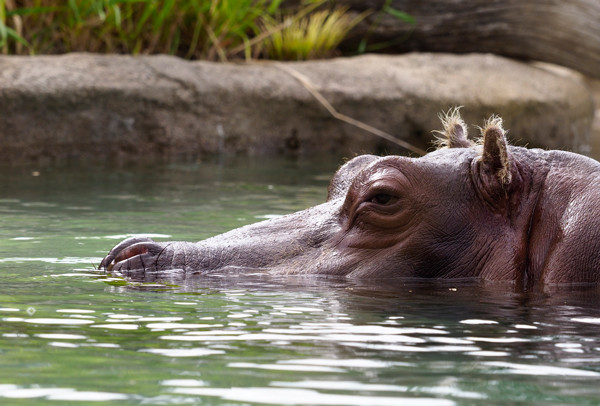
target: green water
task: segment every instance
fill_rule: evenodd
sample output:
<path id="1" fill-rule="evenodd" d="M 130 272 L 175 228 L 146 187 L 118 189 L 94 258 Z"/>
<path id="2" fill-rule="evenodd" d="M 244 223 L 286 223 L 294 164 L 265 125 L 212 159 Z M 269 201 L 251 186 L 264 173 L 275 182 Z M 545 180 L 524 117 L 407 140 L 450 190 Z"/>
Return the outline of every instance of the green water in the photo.
<path id="1" fill-rule="evenodd" d="M 327 181 L 339 162 L 333 159 L 309 163 L 272 160 L 130 167 L 75 166 L 1 169 L 0 187 L 0 405 L 66 405 L 97 404 L 124 405 L 402 405 L 554 404 L 593 405 L 600 403 L 600 302 L 596 289 L 529 294 L 470 284 L 397 284 L 315 279 L 277 279 L 255 276 L 197 279 L 180 286 L 176 281 L 133 283 L 96 272 L 94 267 L 111 247 L 129 234 L 151 234 L 158 240 L 197 240 L 246 224 L 320 203 L 325 198 Z"/>

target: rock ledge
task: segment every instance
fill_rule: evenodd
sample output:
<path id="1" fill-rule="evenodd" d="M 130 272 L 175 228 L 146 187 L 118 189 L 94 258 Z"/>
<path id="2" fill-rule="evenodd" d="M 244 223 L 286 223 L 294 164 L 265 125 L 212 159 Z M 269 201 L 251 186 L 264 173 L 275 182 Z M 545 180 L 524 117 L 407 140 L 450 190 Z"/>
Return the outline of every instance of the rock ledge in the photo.
<path id="1" fill-rule="evenodd" d="M 0 57 L 0 159 L 10 162 L 40 160 L 121 158 L 138 160 L 153 157 L 193 157 L 215 153 L 256 155 L 291 154 L 385 152 L 405 152 L 391 143 L 334 118 L 297 79 L 275 62 L 260 62 L 248 64 L 222 64 L 198 61 L 191 62 L 168 56 L 131 56 L 84 54 L 68 54 L 63 56 Z M 468 123 L 479 124 L 493 113 L 501 115 L 513 141 L 530 145 L 586 152 L 594 109 L 589 91 L 575 75 L 562 75 L 540 67 L 486 54 L 455 55 L 414 53 L 397 56 L 369 55 L 320 61 L 289 63 L 285 65 L 305 76 L 336 110 L 427 150 L 432 137 L 431 130 L 440 127 L 436 114 L 461 104 L 463 116 Z"/>

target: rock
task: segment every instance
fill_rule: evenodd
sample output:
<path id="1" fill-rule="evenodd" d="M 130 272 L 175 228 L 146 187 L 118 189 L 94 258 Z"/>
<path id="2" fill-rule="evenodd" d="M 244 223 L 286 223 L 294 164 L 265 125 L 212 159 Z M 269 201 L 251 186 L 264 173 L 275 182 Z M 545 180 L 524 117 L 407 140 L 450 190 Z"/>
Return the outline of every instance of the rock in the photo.
<path id="1" fill-rule="evenodd" d="M 596 0 L 543 1 L 531 0 L 504 0 L 500 1 L 478 0 L 429 1 L 415 0 L 393 0 L 389 2 L 380 0 L 331 0 L 328 4 L 346 6 L 357 13 L 367 10 L 377 11 L 355 28 L 345 45 L 348 50 L 357 50 L 357 42 L 368 36 L 370 44 L 387 43 L 386 52 L 445 52 L 454 53 L 489 52 L 517 59 L 542 61 L 565 66 L 596 78 L 600 78 L 600 3 Z M 386 2 L 392 8 L 406 13 L 414 19 L 414 26 L 386 12 L 377 13 Z"/>
<path id="2" fill-rule="evenodd" d="M 264 155 L 290 153 L 302 155 L 332 152 L 346 154 L 369 152 L 405 153 L 398 146 L 332 117 L 299 80 L 290 74 L 289 67 L 303 75 L 339 112 L 392 134 L 423 149 L 428 149 L 432 130 L 440 127 L 437 114 L 459 104 L 466 122 L 479 124 L 493 113 L 502 116 L 513 140 L 535 146 L 586 151 L 593 112 L 590 94 L 577 77 L 560 75 L 545 69 L 491 55 L 408 54 L 399 56 L 367 56 L 282 64 L 271 62 L 226 64 L 197 61 L 191 62 L 168 56 L 107 56 L 92 54 L 68 54 L 62 56 L 0 57 L 0 158 L 4 161 L 53 160 L 70 158 L 91 159 L 119 158 L 129 160 L 168 157 L 190 158 L 214 153 Z"/>

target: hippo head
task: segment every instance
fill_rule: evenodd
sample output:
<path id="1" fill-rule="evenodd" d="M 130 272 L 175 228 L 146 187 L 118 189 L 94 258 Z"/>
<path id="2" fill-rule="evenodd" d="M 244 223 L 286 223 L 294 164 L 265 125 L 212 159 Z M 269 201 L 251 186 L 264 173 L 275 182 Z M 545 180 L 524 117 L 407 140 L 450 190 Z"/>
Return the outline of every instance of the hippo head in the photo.
<path id="1" fill-rule="evenodd" d="M 481 129 L 481 139 L 474 143 L 467 138 L 467 127 L 454 109 L 443 118 L 444 129 L 439 133 L 438 149 L 420 158 L 397 156 L 378 157 L 370 155 L 357 156 L 340 168 L 330 183 L 328 198 L 325 203 L 293 214 L 243 227 L 197 243 L 177 242 L 157 242 L 144 238 L 129 239 L 116 246 L 101 263 L 101 267 L 128 275 L 136 275 L 175 269 L 190 274 L 205 274 L 227 270 L 261 270 L 276 274 L 317 274 L 364 278 L 480 278 L 485 280 L 536 283 L 598 283 L 600 215 L 600 194 L 596 183 L 600 174 L 600 163 L 577 154 L 512 147 L 507 144 L 501 119 L 493 116 Z"/>

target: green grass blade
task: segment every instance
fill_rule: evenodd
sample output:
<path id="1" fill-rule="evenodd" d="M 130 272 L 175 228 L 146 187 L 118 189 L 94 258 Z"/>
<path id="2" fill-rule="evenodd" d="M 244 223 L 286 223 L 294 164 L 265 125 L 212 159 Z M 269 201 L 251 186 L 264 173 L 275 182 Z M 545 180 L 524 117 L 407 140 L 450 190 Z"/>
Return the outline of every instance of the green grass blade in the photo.
<path id="1" fill-rule="evenodd" d="M 407 13 L 391 7 L 387 6 L 383 8 L 384 12 L 400 20 L 414 25 L 416 21 L 414 17 Z"/>

